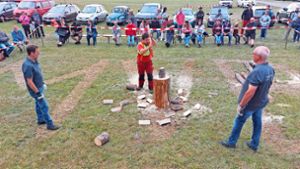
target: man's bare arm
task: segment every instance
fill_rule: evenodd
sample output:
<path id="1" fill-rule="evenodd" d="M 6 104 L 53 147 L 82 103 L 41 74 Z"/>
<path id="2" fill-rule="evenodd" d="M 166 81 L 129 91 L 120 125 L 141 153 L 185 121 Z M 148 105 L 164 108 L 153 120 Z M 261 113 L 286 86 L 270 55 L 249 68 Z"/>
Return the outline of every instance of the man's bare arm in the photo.
<path id="1" fill-rule="evenodd" d="M 39 91 L 35 84 L 33 82 L 32 78 L 27 78 L 26 80 L 29 87 L 36 93 L 40 92 Z"/>
<path id="2" fill-rule="evenodd" d="M 250 84 L 249 85 L 248 90 L 247 90 L 239 104 L 241 107 L 245 107 L 253 97 L 254 96 L 257 89 L 257 87 Z"/>

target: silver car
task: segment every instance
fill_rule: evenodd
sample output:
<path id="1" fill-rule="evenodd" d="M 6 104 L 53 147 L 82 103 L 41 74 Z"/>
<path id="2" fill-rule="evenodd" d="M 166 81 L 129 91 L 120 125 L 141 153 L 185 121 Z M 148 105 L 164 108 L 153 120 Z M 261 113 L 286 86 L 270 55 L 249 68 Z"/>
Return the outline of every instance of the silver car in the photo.
<path id="1" fill-rule="evenodd" d="M 76 20 L 81 23 L 85 23 L 89 20 L 94 21 L 92 22 L 97 23 L 105 21 L 107 16 L 108 16 L 108 12 L 106 10 L 102 5 L 98 4 L 93 4 L 89 5 L 86 5 L 80 14 L 77 15 Z"/>

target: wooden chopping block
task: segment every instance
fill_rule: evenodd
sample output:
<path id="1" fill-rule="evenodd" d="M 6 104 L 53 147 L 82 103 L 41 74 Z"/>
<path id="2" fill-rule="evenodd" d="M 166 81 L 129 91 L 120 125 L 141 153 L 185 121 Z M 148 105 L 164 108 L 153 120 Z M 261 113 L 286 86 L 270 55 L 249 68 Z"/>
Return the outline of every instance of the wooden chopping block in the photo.
<path id="1" fill-rule="evenodd" d="M 155 105 L 159 108 L 161 108 L 165 109 L 169 107 L 169 100 L 170 84 L 170 77 L 161 78 L 157 77 L 155 78 L 154 79 L 154 101 Z"/>
<path id="2" fill-rule="evenodd" d="M 94 139 L 94 141 L 96 145 L 97 146 L 101 146 L 107 143 L 108 141 L 109 143 L 109 134 L 106 132 L 104 132 L 102 133 Z"/>

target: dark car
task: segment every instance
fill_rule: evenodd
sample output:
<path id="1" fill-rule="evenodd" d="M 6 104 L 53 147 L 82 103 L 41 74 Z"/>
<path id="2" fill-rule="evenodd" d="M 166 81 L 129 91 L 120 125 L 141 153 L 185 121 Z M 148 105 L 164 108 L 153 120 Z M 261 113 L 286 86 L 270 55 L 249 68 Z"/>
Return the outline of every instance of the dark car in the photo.
<path id="1" fill-rule="evenodd" d="M 208 17 L 207 22 L 207 27 L 211 28 L 214 25 L 216 18 L 217 20 L 216 16 L 218 15 L 218 11 L 221 10 L 222 18 L 222 22 L 226 21 L 230 21 L 230 15 L 232 15 L 232 13 L 229 13 L 229 11 L 227 7 L 220 6 L 216 6 L 212 8 L 209 13 L 206 14 L 210 16 Z"/>
<path id="2" fill-rule="evenodd" d="M 292 3 L 287 6 L 288 7 L 283 8 L 278 11 L 277 16 L 278 23 L 288 24 L 289 20 L 293 18 L 289 18 L 291 17 L 291 13 L 293 13 L 298 7 L 300 10 L 300 4 L 299 2 L 297 3 Z"/>
<path id="3" fill-rule="evenodd" d="M 106 17 L 106 22 L 109 26 L 114 24 L 114 22 L 116 22 L 121 25 L 125 25 L 127 23 L 128 15 L 130 8 L 126 6 L 117 6 L 112 9 L 112 13 L 108 15 L 107 19 Z"/>
<path id="4" fill-rule="evenodd" d="M 80 14 L 80 10 L 76 5 L 72 4 L 63 4 L 61 5 L 57 5 L 52 8 L 44 15 L 43 16 L 43 22 L 46 24 L 50 24 L 52 20 L 60 20 L 60 18 L 64 18 L 65 20 L 65 22 L 71 22 L 75 21 L 78 14 L 79 12 Z"/>
<path id="5" fill-rule="evenodd" d="M 150 20 L 150 21 L 157 18 L 159 13 L 158 14 L 158 10 L 159 8 L 162 12 L 162 5 L 158 3 L 145 3 L 136 15 L 135 18 L 136 16 L 137 23 L 139 27 L 139 23 L 140 24 L 142 20 Z"/>
<path id="6" fill-rule="evenodd" d="M 17 7 L 17 4 L 13 2 L 0 2 L 0 21 L 4 22 L 5 21 L 9 20 L 14 19 L 13 12 Z"/>

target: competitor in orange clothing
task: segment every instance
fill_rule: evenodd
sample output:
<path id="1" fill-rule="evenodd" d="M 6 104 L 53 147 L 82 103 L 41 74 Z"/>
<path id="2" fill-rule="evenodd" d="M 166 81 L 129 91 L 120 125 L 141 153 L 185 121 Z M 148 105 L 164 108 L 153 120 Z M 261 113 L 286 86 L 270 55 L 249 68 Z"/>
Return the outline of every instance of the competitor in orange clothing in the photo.
<path id="1" fill-rule="evenodd" d="M 137 49 L 138 53 L 137 58 L 137 65 L 139 77 L 139 85 L 137 90 L 139 90 L 143 89 L 145 78 L 145 72 L 147 73 L 148 81 L 148 87 L 151 93 L 153 90 L 153 65 L 152 61 L 153 53 L 153 47 L 156 43 L 149 35 L 148 33 L 144 33 L 142 36 L 142 41 L 138 44 Z"/>

